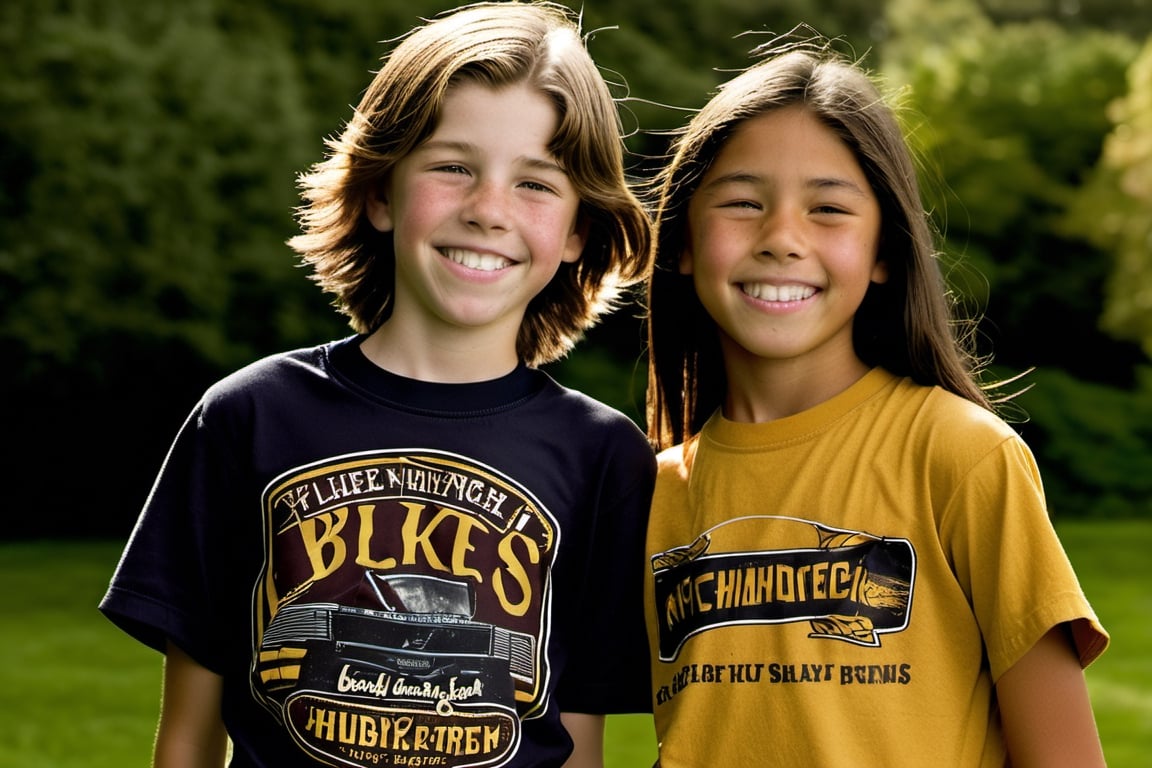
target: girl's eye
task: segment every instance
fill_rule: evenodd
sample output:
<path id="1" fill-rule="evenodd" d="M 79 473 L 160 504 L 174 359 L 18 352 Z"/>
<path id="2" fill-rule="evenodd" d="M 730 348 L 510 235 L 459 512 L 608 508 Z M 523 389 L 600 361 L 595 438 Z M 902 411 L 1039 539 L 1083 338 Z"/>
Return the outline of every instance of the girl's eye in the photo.
<path id="1" fill-rule="evenodd" d="M 460 174 L 467 174 L 468 170 L 465 166 L 456 164 L 445 164 L 434 167 L 434 170 L 440 172 Z"/>
<path id="2" fill-rule="evenodd" d="M 758 203 L 751 200 L 738 199 L 736 200 L 731 200 L 720 203 L 720 207 L 727 208 L 738 208 L 756 210 L 760 209 L 762 207 Z"/>

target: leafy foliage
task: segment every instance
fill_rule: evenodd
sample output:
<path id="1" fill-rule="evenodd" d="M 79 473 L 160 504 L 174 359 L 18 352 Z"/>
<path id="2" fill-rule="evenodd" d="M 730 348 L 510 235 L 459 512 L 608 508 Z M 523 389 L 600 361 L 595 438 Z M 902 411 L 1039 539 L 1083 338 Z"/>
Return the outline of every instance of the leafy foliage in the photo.
<path id="1" fill-rule="evenodd" d="M 240 304 L 255 299 L 274 339 L 300 334 L 293 324 L 303 304 L 279 236 L 291 228 L 292 168 L 308 161 L 311 147 L 300 139 L 303 108 L 290 52 L 256 42 L 238 44 L 218 28 L 178 21 L 155 27 L 153 19 L 79 14 L 40 21 L 24 34 L 42 44 L 21 49 L 25 60 L 15 62 L 24 92 L 6 96 L 5 112 L 19 116 L 4 127 L 4 153 L 26 168 L 23 174 L 6 174 L 3 225 L 5 291 L 0 306 L 0 331 L 6 344 L 26 345 L 33 356 L 99 370 L 107 363 L 80 354 L 90 340 L 108 335 L 139 334 L 162 343 L 189 347 L 213 364 L 234 365 L 251 357 L 258 339 L 237 334 L 224 320 L 251 312 Z"/>
<path id="2" fill-rule="evenodd" d="M 1146 353 L 1152 354 L 1152 262 L 1148 259 L 1152 249 L 1152 167 L 1152 39 L 1129 69 L 1127 95 L 1113 103 L 1110 110 L 1115 125 L 1105 141 L 1103 161 L 1094 170 L 1092 178 L 1079 192 L 1066 223 L 1067 230 L 1083 233 L 1096 244 L 1114 253 L 1114 264 L 1107 287 L 1107 301 L 1102 326 L 1119 336 L 1139 342 Z"/>
<path id="3" fill-rule="evenodd" d="M 1141 385 L 1130 391 L 1081 381 L 1058 369 L 1036 370 L 1027 377 L 1033 388 L 1017 397 L 1017 402 L 1028 414 L 1030 421 L 1021 426 L 1021 432 L 1033 449 L 1042 468 L 1049 504 L 1054 516 L 1148 517 L 1147 503 L 1152 493 L 1152 370 L 1141 370 Z"/>
<path id="4" fill-rule="evenodd" d="M 78 534 L 125 534 L 178 423 L 207 384 L 257 356 L 346 334 L 348 328 L 298 266 L 284 241 L 294 233 L 295 175 L 321 157 L 323 136 L 338 133 L 390 40 L 448 7 L 442 0 L 267 0 L 261 4 L 217 0 L 10 0 L 0 5 L 0 47 L 7 76 L 0 81 L 0 285 L 0 394 L 9 408 L 1 428 L 18 447 L 20 487 L 6 497 L 6 509 L 18 509 L 7 535 L 31 535 L 51 526 Z M 889 0 L 785 0 L 767 5 L 757 0 L 636 0 L 627 4 L 579 3 L 590 49 L 621 97 L 636 176 L 660 162 L 668 136 L 732 72 L 749 64 L 752 47 L 803 22 L 841 42 L 896 86 L 908 85 L 913 124 L 940 182 L 931 187 L 956 285 L 986 311 L 985 333 L 998 361 L 1012 367 L 1046 366 L 1117 388 L 1116 397 L 1145 398 L 1135 375 L 1146 356 L 1137 343 L 1152 334 L 1147 307 L 1147 218 L 1149 53 L 1133 66 L 1139 31 L 1152 29 L 1152 12 L 1111 0 L 1124 25 L 1096 6 L 1073 15 L 1018 0 Z M 642 336 L 635 306 L 611 316 L 556 373 L 640 419 Z M 1087 509 L 1107 477 L 1064 470 L 1074 455 L 1061 445 L 1080 429 L 1037 401 L 1030 430 L 1043 425 L 1044 458 L 1067 477 L 1069 497 Z M 1144 432 L 1099 420 L 1116 431 L 1124 451 L 1147 450 Z M 1044 378 L 1034 396 L 1076 390 L 1076 381 Z M 1072 414 L 1105 396 L 1070 397 L 1060 406 Z M 1110 304 L 1104 329 L 1097 327 L 1106 292 Z"/>
<path id="5" fill-rule="evenodd" d="M 966 35 L 942 36 L 937 44 L 915 51 L 910 42 L 885 49 L 893 69 L 910 85 L 916 111 L 925 117 L 916 130 L 936 175 L 928 187 L 947 253 L 983 277 L 988 284 L 959 283 L 984 308 L 986 351 L 1010 367 L 1058 366 L 1095 381 L 1128 382 L 1141 353 L 1132 345 L 1114 340 L 1096 328 L 1111 264 L 1107 253 L 1060 227 L 1077 191 L 1100 156 L 1103 139 L 1110 127 L 1106 107 L 1126 90 L 1125 72 L 1136 51 L 1133 42 L 1117 34 L 1094 31 L 1072 33 L 1047 21 L 1018 24 L 992 30 L 978 16 L 967 21 Z"/>

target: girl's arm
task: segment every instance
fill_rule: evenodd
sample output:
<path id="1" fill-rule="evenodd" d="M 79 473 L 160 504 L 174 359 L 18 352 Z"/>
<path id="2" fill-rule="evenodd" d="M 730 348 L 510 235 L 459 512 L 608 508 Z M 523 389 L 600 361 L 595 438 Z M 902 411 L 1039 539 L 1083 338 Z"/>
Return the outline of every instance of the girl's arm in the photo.
<path id="1" fill-rule="evenodd" d="M 996 687 L 1008 751 L 1014 768 L 1029 768 L 1040 766 L 1047 768 L 1087 768 L 1106 766 L 1083 673 L 1067 624 L 1062 624 L 1052 629 L 1037 642 L 1035 646 L 1001 676 Z"/>
<path id="2" fill-rule="evenodd" d="M 222 681 L 220 677 L 196 662 L 170 641 L 167 643 L 161 711 L 152 768 L 222 768 L 226 762 L 227 736 L 221 717 Z"/>
<path id="3" fill-rule="evenodd" d="M 604 727 L 605 723 L 605 716 L 578 713 L 562 712 L 560 716 L 563 724 L 574 744 L 573 752 L 565 763 L 563 768 L 603 768 Z"/>

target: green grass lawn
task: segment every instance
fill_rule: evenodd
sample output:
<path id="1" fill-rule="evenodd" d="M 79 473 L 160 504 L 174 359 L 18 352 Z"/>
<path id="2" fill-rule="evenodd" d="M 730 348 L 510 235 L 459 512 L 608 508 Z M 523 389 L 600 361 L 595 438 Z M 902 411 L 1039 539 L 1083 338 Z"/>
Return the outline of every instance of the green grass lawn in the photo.
<path id="1" fill-rule="evenodd" d="M 121 543 L 36 542 L 0 544 L 0 578 L 8 603 L 0 639 L 0 724 L 0 766 L 48 768 L 124 768 L 148 765 L 159 698 L 161 657 L 118 632 L 95 608 L 118 556 Z M 1152 746 L 1152 522 L 1073 522 L 1059 523 L 1058 528 L 1087 593 L 1112 637 L 1112 647 L 1086 673 L 1110 768 L 1144 768 Z M 648 768 L 656 756 L 649 717 L 623 716 L 609 719 L 607 768 Z"/>
<path id="2" fill-rule="evenodd" d="M 1152 522 L 1076 522 L 1059 523 L 1057 527 L 1084 589 L 1111 638 L 1109 649 L 1087 671 L 1087 679 L 1109 768 L 1135 768 L 1148 765 L 1152 749 L 1152 555 Z"/>

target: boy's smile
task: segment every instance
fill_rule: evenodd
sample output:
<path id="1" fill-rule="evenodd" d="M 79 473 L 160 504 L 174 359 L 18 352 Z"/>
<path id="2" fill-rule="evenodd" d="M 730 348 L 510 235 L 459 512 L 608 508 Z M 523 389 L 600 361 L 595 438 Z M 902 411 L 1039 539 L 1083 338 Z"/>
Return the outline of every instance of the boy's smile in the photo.
<path id="1" fill-rule="evenodd" d="M 515 340 L 528 303 L 551 280 L 561 263 L 577 261 L 585 241 L 576 219 L 580 201 L 571 181 L 548 150 L 559 120 L 553 102 L 525 83 L 496 89 L 465 80 L 447 91 L 438 125 L 430 137 L 395 166 L 385 190 L 368 205 L 368 218 L 377 230 L 393 233 L 396 255 L 396 293 L 389 331 L 402 331 L 415 345 L 448 342 L 496 355 L 504 367 L 515 363 Z"/>
<path id="2" fill-rule="evenodd" d="M 469 268 L 484 271 L 495 271 L 509 266 L 512 262 L 506 258 L 501 256 L 454 248 L 444 248 L 440 251 L 450 260 Z"/>

